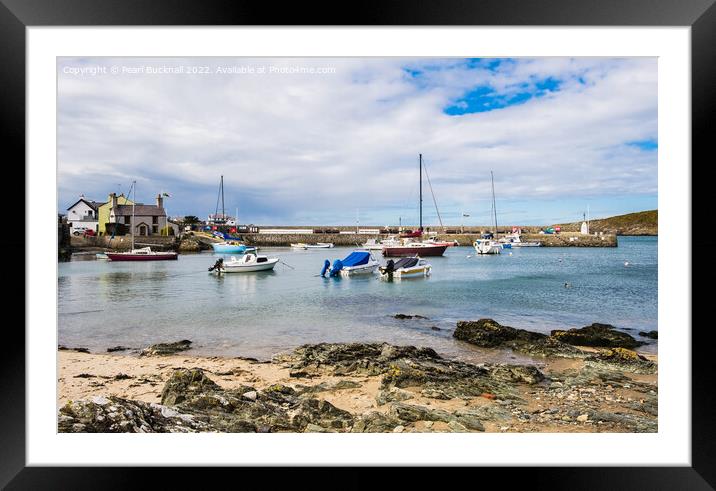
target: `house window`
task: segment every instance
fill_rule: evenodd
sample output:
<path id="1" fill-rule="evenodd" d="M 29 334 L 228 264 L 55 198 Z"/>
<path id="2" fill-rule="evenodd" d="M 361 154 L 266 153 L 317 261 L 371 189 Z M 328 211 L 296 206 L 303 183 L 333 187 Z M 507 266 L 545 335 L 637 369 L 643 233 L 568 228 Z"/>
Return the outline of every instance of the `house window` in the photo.
<path id="1" fill-rule="evenodd" d="M 153 234 L 157 234 L 158 232 L 158 225 L 153 225 L 152 228 L 152 232 Z"/>
<path id="2" fill-rule="evenodd" d="M 152 219 L 152 223 L 154 224 L 158 224 L 158 216 L 153 216 Z"/>
<path id="3" fill-rule="evenodd" d="M 124 219 L 124 223 L 126 224 L 130 224 L 131 217 L 129 216 L 125 216 Z"/>

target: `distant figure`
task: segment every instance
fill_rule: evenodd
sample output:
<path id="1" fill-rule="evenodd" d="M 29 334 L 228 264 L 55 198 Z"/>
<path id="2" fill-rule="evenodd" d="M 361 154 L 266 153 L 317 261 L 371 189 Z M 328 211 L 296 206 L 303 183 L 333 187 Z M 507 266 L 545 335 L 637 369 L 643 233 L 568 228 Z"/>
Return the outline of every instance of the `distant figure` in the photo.
<path id="1" fill-rule="evenodd" d="M 629 262 L 627 260 L 624 264 L 625 267 L 629 266 Z"/>
<path id="2" fill-rule="evenodd" d="M 567 282 L 565 282 L 564 285 L 565 288 L 570 288 L 571 286 L 571 284 Z"/>

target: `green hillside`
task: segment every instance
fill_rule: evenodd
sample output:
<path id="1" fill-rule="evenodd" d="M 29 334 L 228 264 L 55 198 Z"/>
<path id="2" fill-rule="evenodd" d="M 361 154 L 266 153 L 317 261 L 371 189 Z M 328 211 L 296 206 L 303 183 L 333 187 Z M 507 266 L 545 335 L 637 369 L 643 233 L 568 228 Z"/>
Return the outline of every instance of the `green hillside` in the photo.
<path id="1" fill-rule="evenodd" d="M 598 232 L 609 233 L 620 235 L 658 235 L 658 210 L 651 210 L 647 211 L 626 214 L 607 218 L 590 220 L 590 233 Z M 562 231 L 570 231 L 579 232 L 582 221 L 564 224 L 556 224 L 562 227 Z"/>

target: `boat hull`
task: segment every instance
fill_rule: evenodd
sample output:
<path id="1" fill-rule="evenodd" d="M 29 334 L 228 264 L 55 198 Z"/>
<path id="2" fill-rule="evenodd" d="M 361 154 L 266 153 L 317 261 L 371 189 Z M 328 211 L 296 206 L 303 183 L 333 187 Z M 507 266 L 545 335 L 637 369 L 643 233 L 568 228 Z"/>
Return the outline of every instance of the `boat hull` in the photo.
<path id="1" fill-rule="evenodd" d="M 396 270 L 392 274 L 392 279 L 411 278 L 426 277 L 431 275 L 431 265 L 422 265 L 409 268 L 403 268 Z M 381 272 L 381 278 L 386 279 L 390 279 L 390 275 L 386 272 Z"/>
<path id="2" fill-rule="evenodd" d="M 154 261 L 173 260 L 177 260 L 179 254 L 173 253 L 157 253 L 140 255 L 136 254 L 118 253 L 107 253 L 108 259 L 112 261 Z"/>
<path id="3" fill-rule="evenodd" d="M 420 257 L 431 256 L 442 256 L 447 248 L 447 245 L 434 245 L 436 246 L 413 247 L 402 246 L 392 247 L 384 247 L 382 252 L 384 257 L 399 257 L 420 255 Z"/>
<path id="4" fill-rule="evenodd" d="M 247 247 L 243 245 L 223 244 L 212 244 L 212 249 L 213 247 L 214 252 L 223 253 L 234 253 L 238 254 L 246 252 Z"/>
<path id="5" fill-rule="evenodd" d="M 356 276 L 363 275 L 368 275 L 372 274 L 376 271 L 379 266 L 377 262 L 373 264 L 363 265 L 355 267 L 344 267 L 339 273 L 341 276 L 346 277 Z"/>
<path id="6" fill-rule="evenodd" d="M 264 263 L 251 264 L 247 265 L 233 265 L 230 263 L 226 264 L 221 268 L 217 270 L 218 274 L 227 274 L 273 270 L 275 266 L 279 261 L 278 258 L 274 260 L 270 259 Z"/>

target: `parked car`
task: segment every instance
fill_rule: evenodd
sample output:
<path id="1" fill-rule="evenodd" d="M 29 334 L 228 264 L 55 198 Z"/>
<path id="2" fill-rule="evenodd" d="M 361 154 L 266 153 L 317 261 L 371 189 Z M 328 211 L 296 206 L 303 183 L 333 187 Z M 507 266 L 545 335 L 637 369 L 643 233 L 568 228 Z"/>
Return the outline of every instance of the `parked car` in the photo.
<path id="1" fill-rule="evenodd" d="M 88 230 L 90 230 L 86 227 L 77 227 L 72 231 L 73 235 L 78 236 L 82 235 Z"/>
<path id="2" fill-rule="evenodd" d="M 83 234 L 85 237 L 90 236 L 95 236 L 97 235 L 95 231 L 92 229 L 86 229 Z"/>

